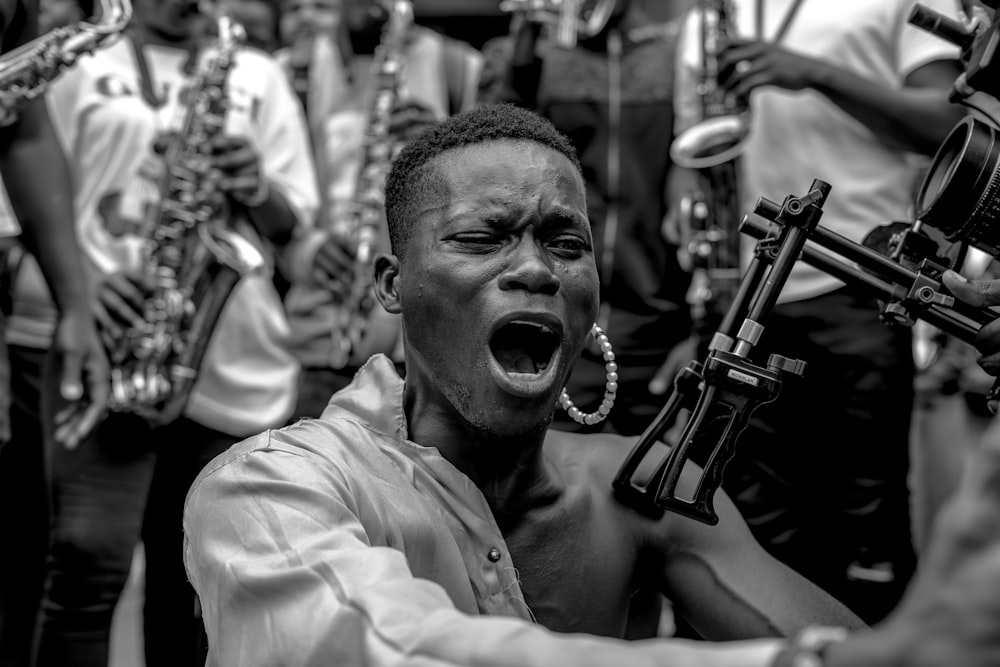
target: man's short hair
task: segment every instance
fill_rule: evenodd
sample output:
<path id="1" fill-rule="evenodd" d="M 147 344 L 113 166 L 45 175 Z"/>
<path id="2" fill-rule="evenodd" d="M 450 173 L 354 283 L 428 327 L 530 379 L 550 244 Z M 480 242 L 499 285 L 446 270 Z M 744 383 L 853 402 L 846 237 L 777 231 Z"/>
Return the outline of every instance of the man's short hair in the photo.
<path id="1" fill-rule="evenodd" d="M 582 171 L 576 152 L 567 138 L 555 129 L 551 122 L 535 113 L 509 104 L 494 104 L 481 106 L 449 118 L 423 132 L 406 145 L 395 160 L 386 180 L 385 204 L 388 229 L 393 253 L 400 257 L 409 239 L 414 219 L 413 207 L 422 192 L 433 188 L 428 179 L 429 163 L 448 150 L 498 140 L 522 140 L 535 142 L 548 147 L 566 156 L 582 175 Z"/>

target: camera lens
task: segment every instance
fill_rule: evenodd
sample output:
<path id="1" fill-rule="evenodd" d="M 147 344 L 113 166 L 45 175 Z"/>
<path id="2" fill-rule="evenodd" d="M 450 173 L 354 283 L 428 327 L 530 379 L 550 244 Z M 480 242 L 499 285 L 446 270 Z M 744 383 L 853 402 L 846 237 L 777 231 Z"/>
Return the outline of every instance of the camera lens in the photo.
<path id="1" fill-rule="evenodd" d="M 964 242 L 993 256 L 1000 255 L 1000 177 L 1000 143 L 997 129 L 975 118 L 965 117 L 949 134 L 939 148 L 919 189 L 916 204 L 917 216 L 923 223 L 941 231 L 950 242 Z"/>

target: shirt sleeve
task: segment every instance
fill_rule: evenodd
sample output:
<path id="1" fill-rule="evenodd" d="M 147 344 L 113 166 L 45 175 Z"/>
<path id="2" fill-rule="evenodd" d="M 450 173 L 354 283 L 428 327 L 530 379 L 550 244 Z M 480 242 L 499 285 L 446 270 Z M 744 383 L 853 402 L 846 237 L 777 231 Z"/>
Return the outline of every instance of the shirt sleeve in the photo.
<path id="1" fill-rule="evenodd" d="M 898 12 L 895 23 L 899 28 L 899 36 L 897 50 L 897 58 L 901 79 L 905 80 L 907 76 L 924 65 L 939 60 L 957 60 L 960 56 L 960 48 L 929 32 L 909 23 L 909 17 L 913 9 L 918 3 L 954 19 L 960 19 L 960 9 L 957 0 L 898 0 Z"/>
<path id="2" fill-rule="evenodd" d="M 185 515 L 185 563 L 202 605 L 211 652 L 208 664 L 214 667 L 314 666 L 369 667 L 584 667 L 628 664 L 635 667 L 683 664 L 693 667 L 759 667 L 769 665 L 782 646 L 778 640 L 710 644 L 665 640 L 632 642 L 581 635 L 561 635 L 516 618 L 466 615 L 458 611 L 439 584 L 412 576 L 403 552 L 370 544 L 347 478 L 305 455 L 276 449 L 255 449 L 203 474 L 189 494 Z"/>

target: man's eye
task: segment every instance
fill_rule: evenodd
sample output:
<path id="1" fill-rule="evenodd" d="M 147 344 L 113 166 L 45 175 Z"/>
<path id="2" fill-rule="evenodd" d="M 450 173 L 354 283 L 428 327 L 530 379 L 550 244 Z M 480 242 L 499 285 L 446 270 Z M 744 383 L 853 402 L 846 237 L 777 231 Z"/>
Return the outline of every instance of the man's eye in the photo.
<path id="1" fill-rule="evenodd" d="M 551 240 L 548 245 L 551 250 L 563 256 L 572 257 L 578 257 L 589 250 L 589 244 L 582 238 L 575 236 L 560 236 Z"/>
<path id="2" fill-rule="evenodd" d="M 456 234 L 450 238 L 454 242 L 469 247 L 479 249 L 486 249 L 501 244 L 501 239 L 498 235 L 494 234 L 479 232 L 471 232 L 467 233 Z"/>

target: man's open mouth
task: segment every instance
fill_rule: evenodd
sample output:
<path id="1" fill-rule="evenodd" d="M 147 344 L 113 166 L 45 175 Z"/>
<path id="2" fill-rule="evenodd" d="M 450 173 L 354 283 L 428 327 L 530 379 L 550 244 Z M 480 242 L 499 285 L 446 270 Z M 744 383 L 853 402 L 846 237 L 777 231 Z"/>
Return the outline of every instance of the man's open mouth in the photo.
<path id="1" fill-rule="evenodd" d="M 509 374 L 520 374 L 541 375 L 550 365 L 559 347 L 560 338 L 554 331 L 544 324 L 522 321 L 513 321 L 499 328 L 490 339 L 489 346 L 493 356 L 501 368 Z"/>

